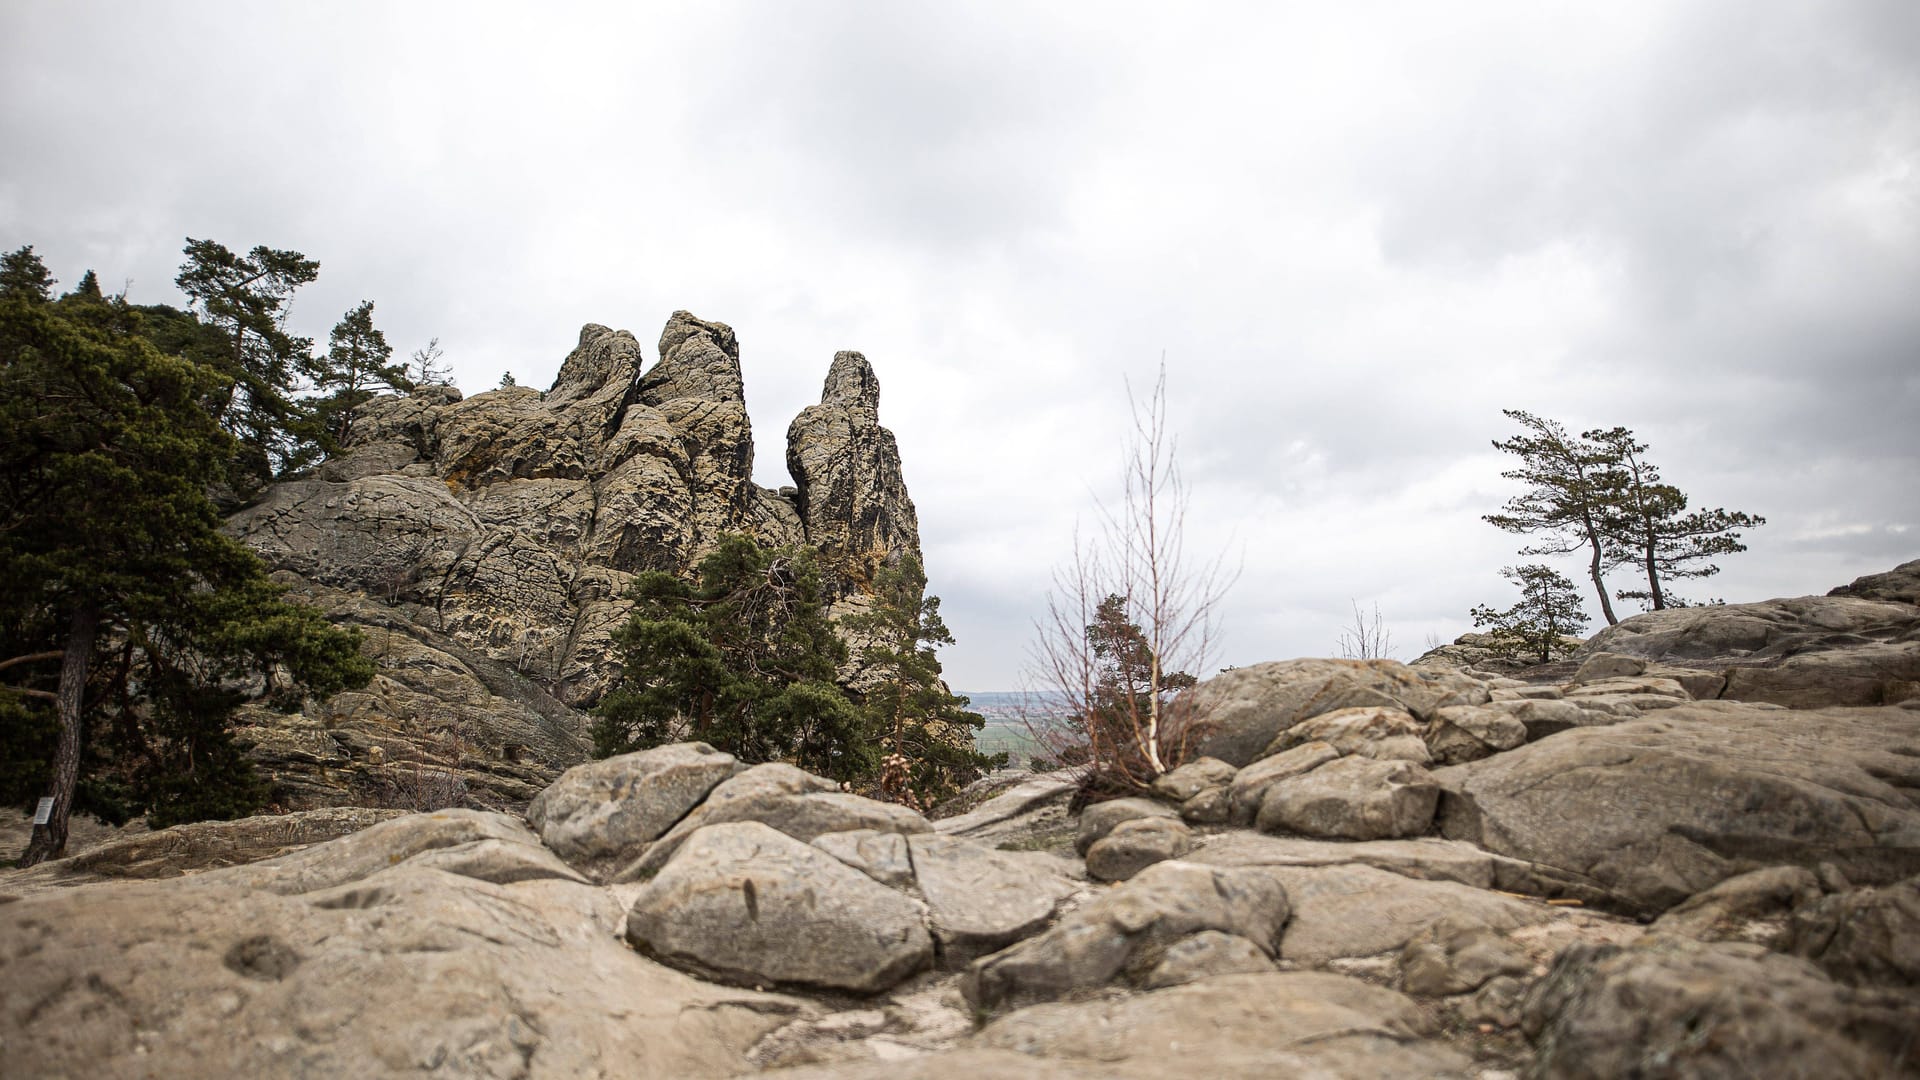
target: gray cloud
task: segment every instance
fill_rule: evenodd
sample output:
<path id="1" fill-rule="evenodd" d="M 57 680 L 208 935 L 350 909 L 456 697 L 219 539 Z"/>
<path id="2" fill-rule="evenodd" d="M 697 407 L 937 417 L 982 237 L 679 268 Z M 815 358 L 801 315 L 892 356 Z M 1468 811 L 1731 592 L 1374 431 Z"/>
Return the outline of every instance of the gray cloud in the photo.
<path id="1" fill-rule="evenodd" d="M 1488 441 L 1509 434 L 1501 407 L 1531 408 L 1579 427 L 1631 425 L 1696 501 L 1769 516 L 1710 589 L 1729 598 L 1819 591 L 1918 553 L 1920 318 L 1920 9 L 1899 0 L 1786 5 L 1638 4 L 1207 6 L 618 5 L 539 14 L 485 5 L 12 5 L 1 18 L 0 245 L 34 243 L 66 282 L 90 267 L 144 299 L 166 299 L 184 236 L 298 248 L 323 262 L 322 279 L 298 298 L 295 329 L 317 335 L 362 297 L 403 350 L 438 334 L 467 389 L 550 379 L 584 321 L 631 327 L 644 343 L 675 307 L 732 323 L 741 336 L 762 483 L 782 483 L 785 423 L 816 396 L 833 351 L 857 347 L 874 361 L 923 525 L 933 585 L 961 642 L 946 657 L 954 683 L 984 690 L 1013 684 L 1053 566 L 1116 483 L 1127 397 L 1166 355 L 1172 415 L 1193 495 L 1190 543 L 1244 560 L 1226 607 L 1222 664 L 1332 651 L 1351 599 L 1379 603 L 1404 653 L 1465 630 L 1470 604 L 1503 599 L 1515 542 L 1478 521 L 1511 493 Z"/>

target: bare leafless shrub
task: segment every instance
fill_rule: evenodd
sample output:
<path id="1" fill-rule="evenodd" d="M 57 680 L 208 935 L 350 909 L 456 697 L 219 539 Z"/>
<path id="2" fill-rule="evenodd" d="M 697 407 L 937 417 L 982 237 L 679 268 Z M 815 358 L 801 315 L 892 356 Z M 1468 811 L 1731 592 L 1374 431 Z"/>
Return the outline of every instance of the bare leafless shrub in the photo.
<path id="1" fill-rule="evenodd" d="M 1137 791 L 1184 761 L 1205 720 L 1195 710 L 1193 671 L 1205 671 L 1216 632 L 1218 602 L 1231 581 L 1218 558 L 1197 565 L 1186 560 L 1183 536 L 1189 497 L 1176 462 L 1176 441 L 1166 428 L 1166 376 L 1163 364 L 1150 395 L 1143 400 L 1129 394 L 1134 429 L 1126 453 L 1124 493 L 1119 507 L 1099 506 L 1097 530 L 1091 537 L 1076 535 L 1073 561 L 1057 572 L 1034 650 L 1032 674 L 1048 713 L 1029 722 L 1029 730 L 1055 763 L 1082 769 L 1087 789 L 1102 792 Z"/>
<path id="2" fill-rule="evenodd" d="M 1392 658 L 1393 642 L 1391 633 L 1384 622 L 1377 603 L 1373 605 L 1370 617 L 1361 611 L 1356 601 L 1352 601 L 1353 623 L 1343 629 L 1337 641 L 1341 658 L 1365 660 Z"/>

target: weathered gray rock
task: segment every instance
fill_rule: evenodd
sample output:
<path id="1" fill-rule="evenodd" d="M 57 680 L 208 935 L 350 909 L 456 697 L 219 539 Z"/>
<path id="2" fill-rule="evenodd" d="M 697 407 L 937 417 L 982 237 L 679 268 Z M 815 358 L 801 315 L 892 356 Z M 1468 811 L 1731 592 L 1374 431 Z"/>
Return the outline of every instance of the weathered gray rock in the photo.
<path id="1" fill-rule="evenodd" d="M 812 839 L 812 844 L 855 869 L 892 888 L 904 889 L 913 886 L 915 870 L 906 835 L 870 829 L 824 833 Z"/>
<path id="2" fill-rule="evenodd" d="M 1812 960 L 1838 981 L 1852 985 L 1920 988 L 1920 878 L 1910 878 L 1887 886 L 1850 890 L 1802 904 L 1794 911 L 1784 944 L 1784 950 Z"/>
<path id="3" fill-rule="evenodd" d="M 1653 933 L 1686 937 L 1700 941 L 1744 941 L 1777 948 L 1787 937 L 1789 920 L 1795 911 L 1820 899 L 1822 894 L 1819 880 L 1812 871 L 1796 865 L 1765 868 L 1729 878 L 1694 896 L 1663 914 L 1652 926 Z"/>
<path id="4" fill-rule="evenodd" d="M 1718 696 L 1724 699 L 1767 702 L 1798 708 L 1892 704 L 1920 693 L 1920 609 L 1908 602 L 1832 595 L 1651 612 L 1630 618 L 1594 637 L 1583 653 L 1611 652 L 1724 674 L 1726 681 Z M 1867 595 L 1900 595 L 1904 566 L 1888 575 L 1887 587 L 1862 586 Z"/>
<path id="5" fill-rule="evenodd" d="M 1151 817 L 1122 821 L 1088 848 L 1085 855 L 1088 874 L 1096 880 L 1118 881 L 1130 878 L 1146 867 L 1159 862 L 1183 857 L 1194 848 L 1192 831 L 1178 818 Z"/>
<path id="6" fill-rule="evenodd" d="M 1401 989 L 1410 995 L 1437 997 L 1473 992 L 1497 976 L 1522 976 L 1530 974 L 1533 964 L 1527 953 L 1491 927 L 1466 919 L 1450 916 L 1428 926 L 1407 943 L 1400 955 Z"/>
<path id="7" fill-rule="evenodd" d="M 1187 762 L 1155 779 L 1150 788 L 1156 796 L 1180 803 L 1186 802 L 1204 790 L 1224 787 L 1231 782 L 1238 770 L 1233 765 L 1215 758 L 1200 757 Z"/>
<path id="8" fill-rule="evenodd" d="M 934 824 L 935 829 L 944 834 L 968 836 L 977 836 L 990 832 L 1011 820 L 1030 813 L 1043 806 L 1064 803 L 1079 785 L 1068 770 L 1035 775 L 1009 787 L 966 813 L 939 819 Z"/>
<path id="9" fill-rule="evenodd" d="M 1448 670 L 1411 668 L 1389 660 L 1340 660 L 1302 659 L 1251 665 L 1222 673 L 1195 688 L 1196 709 L 1208 718 L 1208 731 L 1195 748 L 1197 753 L 1244 767 L 1263 754 L 1280 734 L 1303 720 L 1339 709 L 1368 706 L 1401 708 L 1422 720 L 1429 719 L 1434 710 L 1447 705 L 1483 703 L 1488 700 L 1488 688 L 1477 679 Z"/>
<path id="10" fill-rule="evenodd" d="M 1317 867 L 1269 866 L 1264 871 L 1285 886 L 1293 912 L 1277 951 L 1283 959 L 1314 967 L 1339 958 L 1375 956 L 1401 950 L 1414 936 L 1446 917 L 1504 932 L 1548 922 L 1555 909 L 1451 881 L 1426 881 L 1358 864 Z"/>
<path id="11" fill-rule="evenodd" d="M 1279 734 L 1263 757 L 1307 743 L 1320 742 L 1332 746 L 1343 755 L 1359 755 L 1381 760 L 1403 760 L 1425 765 L 1430 757 L 1423 735 L 1424 725 L 1403 709 L 1378 706 L 1365 706 L 1331 711 L 1304 720 Z"/>
<path id="12" fill-rule="evenodd" d="M 1258 945 L 1245 938 L 1217 931 L 1205 930 L 1181 939 L 1166 950 L 1162 958 L 1141 983 L 1145 989 L 1158 989 L 1185 984 L 1223 975 L 1264 973 L 1276 970 L 1271 956 Z"/>
<path id="13" fill-rule="evenodd" d="M 523 822 L 503 814 L 459 809 L 396 816 L 329 842 L 243 865 L 205 872 L 206 879 L 282 895 L 298 895 L 345 886 L 402 863 L 429 865 L 436 861 L 440 870 L 502 884 L 541 876 L 580 882 L 579 875 L 545 848 Z M 426 854 L 439 857 L 427 864 L 415 863 Z"/>
<path id="14" fill-rule="evenodd" d="M 1245 826 L 1253 824 L 1269 789 L 1279 783 L 1311 771 L 1341 756 L 1335 748 L 1323 743 L 1306 743 L 1260 760 L 1240 771 L 1229 786 L 1227 795 L 1228 815 L 1232 823 Z"/>
<path id="15" fill-rule="evenodd" d="M 1897 746 L 1920 746 L 1920 713 L 1890 709 L 1786 710 L 1728 702 L 1700 702 L 1619 724 L 1571 731 L 1483 760 L 1436 771 L 1448 791 L 1440 812 L 1442 833 L 1497 853 L 1555 868 L 1572 881 L 1584 882 L 1617 908 L 1652 916 L 1729 877 L 1766 866 L 1831 862 L 1850 878 L 1865 884 L 1885 884 L 1920 871 L 1920 813 L 1910 793 L 1920 789 L 1920 757 L 1894 752 Z"/>
<path id="16" fill-rule="evenodd" d="M 1436 710 L 1424 733 L 1431 761 L 1439 765 L 1456 764 L 1482 758 L 1523 744 L 1528 738 L 1528 726 L 1515 714 L 1534 707 L 1537 703 L 1528 699 L 1513 699 L 1506 701 L 1495 701 L 1482 706 L 1452 706 Z"/>
<path id="17" fill-rule="evenodd" d="M 1075 849 L 1078 854 L 1085 856 L 1093 844 L 1104 837 L 1122 822 L 1145 818 L 1171 819 L 1178 821 L 1177 811 L 1155 800 L 1137 797 L 1116 799 L 1088 806 L 1081 815 Z"/>
<path id="18" fill-rule="evenodd" d="M 1031 863 L 963 839 L 932 834 L 907 837 L 919 893 L 925 899 L 942 967 L 959 969 L 971 961 L 1039 931 L 1052 919 L 1062 902 L 1079 890 L 1080 884 L 1062 876 L 1046 873 Z"/>
<path id="19" fill-rule="evenodd" d="M 1343 757 L 1302 775 L 1281 781 L 1270 787 L 1261 803 L 1256 823 L 1262 832 L 1292 832 L 1313 836 L 1369 841 L 1425 834 L 1432 822 L 1441 787 L 1423 767 L 1407 761 L 1383 761 L 1365 757 Z"/>
<path id="20" fill-rule="evenodd" d="M 1868 600 L 1896 602 L 1920 606 L 1920 560 L 1912 560 L 1884 573 L 1865 575 L 1856 579 L 1850 584 L 1834 588 L 1827 595 L 1837 597 L 1850 597 Z"/>
<path id="21" fill-rule="evenodd" d="M 1806 961 L 1739 944 L 1664 945 L 1639 948 L 1577 947 L 1566 950 L 1527 998 L 1523 1027 L 1536 1046 L 1540 1075 L 1576 1078 L 1635 1076 L 1768 1077 L 1894 1076 L 1910 1071 L 1915 1063 L 1912 1033 L 1920 1022 L 1920 1007 L 1911 996 L 1839 986 Z"/>
<path id="22" fill-rule="evenodd" d="M 1647 670 L 1648 663 L 1646 658 L 1602 651 L 1589 654 L 1581 663 L 1571 681 L 1574 685 L 1614 678 L 1639 676 Z"/>
<path id="23" fill-rule="evenodd" d="M 1180 809 L 1181 819 L 1194 824 L 1224 824 L 1232 819 L 1231 790 L 1225 787 L 1204 789 L 1184 802 Z M 1257 807 L 1252 811 L 1257 813 Z"/>
<path id="24" fill-rule="evenodd" d="M 645 879 L 666 864 L 682 842 L 703 827 L 730 822 L 751 821 L 763 823 L 804 843 L 826 833 L 871 829 L 906 834 L 932 831 L 929 822 L 910 808 L 843 793 L 834 782 L 783 763 L 766 763 L 749 768 L 715 786 L 706 799 L 636 858 L 612 876 L 619 883 Z"/>
<path id="25" fill-rule="evenodd" d="M 424 801 L 517 809 L 587 752 L 585 709 L 606 693 L 619 671 L 613 633 L 631 611 L 626 590 L 635 574 L 653 569 L 686 575 L 726 532 L 745 533 L 770 546 L 809 542 L 857 557 L 857 574 L 831 564 L 839 615 L 864 605 L 874 568 L 919 553 L 917 531 L 891 438 L 876 422 L 877 387 L 866 364 L 836 360 L 825 404 L 836 423 L 796 423 L 790 457 L 803 464 L 790 497 L 752 484 L 753 443 L 735 334 L 725 326 L 676 311 L 660 336 L 660 361 L 648 369 L 632 334 L 588 324 L 549 391 L 512 386 L 467 397 L 439 388 L 373 399 L 358 418 L 354 443 L 308 478 L 276 484 L 231 518 L 227 527 L 338 621 L 363 628 L 382 675 L 350 706 L 314 702 L 296 719 L 250 710 L 248 742 L 276 785 L 275 801 L 298 808 L 371 801 L 416 808 Z M 451 776 L 443 791 L 422 794 L 409 779 L 416 765 Z M 328 734 L 345 731 L 352 745 L 330 744 Z M 441 683 L 461 684 L 454 699 L 438 692 Z"/>
<path id="26" fill-rule="evenodd" d="M 574 865 L 603 864 L 612 860 L 629 861 L 683 818 L 719 784 L 743 768 L 735 758 L 703 743 L 683 743 L 662 746 L 572 767 L 535 799 L 528 809 L 527 818 L 547 845 Z"/>
<path id="27" fill-rule="evenodd" d="M 897 552 L 919 552 L 917 517 L 903 480 L 898 450 L 892 433 L 878 423 L 879 386 L 866 359 L 858 352 L 839 352 L 835 356 L 824 385 L 820 405 L 805 407 L 789 428 L 787 461 L 800 492 L 797 505 L 809 542 L 820 549 L 845 578 L 839 589 L 866 582 Z"/>
<path id="28" fill-rule="evenodd" d="M 1056 1060 L 1103 1063 L 1113 1076 L 1203 1075 L 1212 1077 L 1305 1076 L 1468 1076 L 1468 1059 L 1421 1037 L 1434 1029 L 1415 1003 L 1396 992 L 1337 975 L 1308 972 L 1227 975 L 1129 999 L 1040 1005 L 1014 1012 L 987 1025 L 973 1041 L 978 1045 L 1015 1051 L 1034 1063 Z"/>
<path id="29" fill-rule="evenodd" d="M 1313 867 L 1355 864 L 1377 868 L 1417 879 L 1453 881 L 1476 888 L 1491 889 L 1501 882 L 1503 868 L 1510 878 L 1520 868 L 1505 866 L 1513 862 L 1462 842 L 1428 837 L 1357 842 L 1285 837 L 1235 830 L 1209 836 L 1202 846 L 1183 858 L 1193 862 L 1222 866 Z"/>
<path id="30" fill-rule="evenodd" d="M 245 866 L 162 881 L 116 882 L 59 889 L 0 906 L 0 954 L 8 958 L 0 989 L 0 1035 L 8 1076 L 388 1076 L 414 1072 L 469 1077 L 632 1075 L 722 1077 L 742 1071 L 753 1043 L 805 1005 L 795 1000 L 701 983 L 639 957 L 618 938 L 622 910 L 601 889 L 559 876 L 498 884 L 425 866 L 461 845 L 413 850 L 413 839 L 391 836 L 381 858 L 362 861 L 359 845 L 343 852 L 350 867 L 324 867 L 339 840 L 300 851 L 305 882 L 288 865 L 267 890 L 248 883 Z M 522 830 L 522 849 L 545 854 L 562 873 L 571 873 Z M 296 892 L 301 883 L 329 883 L 313 892 Z"/>
<path id="31" fill-rule="evenodd" d="M 1138 982 L 1158 964 L 1166 948 L 1187 935 L 1208 929 L 1236 935 L 1270 951 L 1291 911 L 1285 893 L 1273 876 L 1261 870 L 1207 867 L 1179 861 L 1157 863 L 1063 917 L 1052 928 L 1000 952 L 973 962 L 961 987 L 976 1008 L 997 1009 L 1022 1002 L 1053 1000 L 1076 991 L 1094 989 L 1121 978 Z"/>
<path id="32" fill-rule="evenodd" d="M 626 939 L 646 955 L 706 976 L 735 984 L 801 986 L 870 993 L 885 989 L 933 963 L 933 946 L 922 905 L 799 840 L 752 820 L 701 827 L 686 841 L 634 901 L 627 920 Z"/>
<path id="33" fill-rule="evenodd" d="M 36 876 L 52 879 L 97 878 L 168 878 L 191 872 L 257 862 L 341 837 L 405 814 L 401 810 L 335 807 L 278 815 L 265 815 L 229 821 L 197 822 L 115 838 L 71 857 L 42 864 Z"/>

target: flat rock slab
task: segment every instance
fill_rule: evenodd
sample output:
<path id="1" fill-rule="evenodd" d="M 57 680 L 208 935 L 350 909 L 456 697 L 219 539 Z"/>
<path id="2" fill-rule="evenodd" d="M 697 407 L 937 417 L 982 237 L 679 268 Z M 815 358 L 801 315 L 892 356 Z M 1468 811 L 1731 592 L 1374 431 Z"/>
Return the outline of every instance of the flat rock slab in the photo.
<path id="1" fill-rule="evenodd" d="M 186 1077 L 382 1077 L 411 1074 L 506 1078 L 611 1075 L 718 1077 L 738 1074 L 757 1039 L 809 1005 L 796 999 L 708 985 L 642 958 L 618 939 L 621 911 L 602 889 L 552 878 L 497 885 L 420 866 L 415 859 L 340 886 L 299 896 L 250 888 L 225 871 L 170 880 L 84 885 L 0 906 L 0 956 L 8 957 L 0 984 L 0 1034 L 7 1076 Z"/>
<path id="2" fill-rule="evenodd" d="M 932 825 L 936 831 L 951 835 L 967 835 L 1007 821 L 1026 813 L 1043 804 L 1065 797 L 1078 788 L 1078 782 L 1062 772 L 1039 774 L 986 801 L 969 812 L 935 821 Z"/>
<path id="3" fill-rule="evenodd" d="M 1637 915 L 1656 915 L 1728 877 L 1770 865 L 1834 863 L 1855 884 L 1886 884 L 1920 871 L 1920 809 L 1912 794 L 1920 788 L 1920 713 L 1905 708 L 1793 710 L 1728 702 L 1685 704 L 1622 724 L 1571 730 L 1488 759 L 1435 771 L 1448 790 L 1439 814 L 1443 835 L 1549 868 L 1595 889 L 1612 905 Z"/>
<path id="4" fill-rule="evenodd" d="M 1294 909 L 1280 944 L 1280 958 L 1313 967 L 1338 958 L 1370 956 L 1402 949 L 1416 935 L 1442 919 L 1449 917 L 1505 931 L 1546 922 L 1554 917 L 1554 908 L 1447 881 L 1423 881 L 1367 866 L 1351 865 L 1323 867 L 1269 867 L 1265 870 L 1283 884 Z"/>
<path id="5" fill-rule="evenodd" d="M 757 986 L 780 985 L 870 993 L 886 989 L 932 964 L 934 952 L 923 905 L 836 860 L 824 852 L 757 821 L 710 825 L 695 832 L 635 899 L 627 917 L 626 939 L 646 955 L 721 981 Z"/>
<path id="6" fill-rule="evenodd" d="M 1452 881 L 1476 888 L 1494 888 L 1497 879 L 1496 864 L 1508 861 L 1463 842 L 1432 838 L 1424 838 L 1347 842 L 1275 836 L 1237 829 L 1208 837 L 1202 846 L 1183 858 L 1208 865 L 1306 867 L 1358 864 L 1418 879 Z"/>
<path id="7" fill-rule="evenodd" d="M 451 809 L 391 818 L 336 840 L 251 864 L 207 872 L 208 879 L 285 895 L 298 895 L 354 882 L 427 854 L 438 853 L 444 870 L 480 879 L 503 872 L 511 881 L 540 876 L 578 880 L 578 875 L 549 852 L 527 826 L 515 817 L 486 811 Z M 447 854 L 452 849 L 463 849 L 464 858 Z"/>
<path id="8" fill-rule="evenodd" d="M 1432 1030 L 1418 1005 L 1400 993 L 1339 975 L 1308 972 L 1227 975 L 1121 1000 L 1044 1004 L 1022 1009 L 991 1022 L 971 1041 L 976 1045 L 1016 1051 L 1044 1060 L 1158 1064 L 1167 1076 L 1428 1076 L 1467 1075 L 1470 1063 L 1457 1053 L 1421 1038 Z M 1248 1071 L 1254 1063 L 1265 1063 L 1265 1072 Z"/>

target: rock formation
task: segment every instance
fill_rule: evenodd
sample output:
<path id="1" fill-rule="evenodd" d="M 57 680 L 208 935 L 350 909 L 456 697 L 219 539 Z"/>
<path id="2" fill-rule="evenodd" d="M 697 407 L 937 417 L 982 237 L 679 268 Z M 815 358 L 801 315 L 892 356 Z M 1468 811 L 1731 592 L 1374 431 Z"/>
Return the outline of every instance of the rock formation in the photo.
<path id="1" fill-rule="evenodd" d="M 789 431 L 788 458 L 796 486 L 773 492 L 752 483 L 753 443 L 736 336 L 725 326 L 676 311 L 663 330 L 651 368 L 632 334 L 588 324 L 547 392 L 511 386 L 465 398 L 446 386 L 376 399 L 365 408 L 351 445 L 306 478 L 276 484 L 231 518 L 229 528 L 264 558 L 282 581 L 342 622 L 362 627 L 381 674 L 368 689 L 312 704 L 297 718 L 249 710 L 244 733 L 287 808 L 370 801 L 413 808 L 448 804 L 520 805 L 587 752 L 585 714 L 620 673 L 611 636 L 631 609 L 624 592 L 640 570 L 687 573 L 725 532 L 747 533 L 766 545 L 810 543 L 827 551 L 840 614 L 863 608 L 874 571 L 889 560 L 919 553 L 917 525 L 892 434 L 878 424 L 878 380 L 857 352 L 835 356 L 820 405 L 805 409 Z"/>
<path id="2" fill-rule="evenodd" d="M 778 763 L 748 767 L 702 743 L 666 746 L 569 769 L 518 817 L 464 809 L 427 813 L 333 809 L 133 835 L 27 871 L 0 871 L 0 1049 L 22 1075 L 394 1074 L 739 1076 L 766 1069 L 790 1078 L 1425 1076 L 1905 1076 L 1920 1063 L 1920 694 L 1864 706 L 1845 655 L 1905 640 L 1876 629 L 1920 615 L 1907 601 L 1840 597 L 1729 606 L 1638 622 L 1535 681 L 1330 660 L 1261 665 L 1220 675 L 1207 692 L 1225 717 L 1215 755 L 1191 761 L 1141 796 L 1070 811 L 1074 782 L 1064 774 L 999 777 L 964 814 L 932 820 Z M 1746 640 L 1773 659 L 1824 654 L 1831 680 L 1795 684 L 1802 707 L 1725 698 Z"/>

